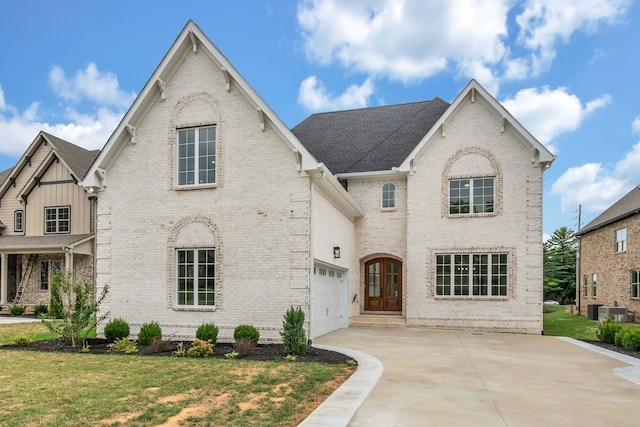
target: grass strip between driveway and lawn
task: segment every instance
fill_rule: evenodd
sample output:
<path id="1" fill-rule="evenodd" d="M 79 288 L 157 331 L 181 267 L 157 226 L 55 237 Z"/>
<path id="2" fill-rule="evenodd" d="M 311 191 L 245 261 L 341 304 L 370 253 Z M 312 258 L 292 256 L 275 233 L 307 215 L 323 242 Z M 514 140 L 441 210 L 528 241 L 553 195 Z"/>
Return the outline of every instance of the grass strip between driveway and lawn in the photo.
<path id="1" fill-rule="evenodd" d="M 568 306 L 562 305 L 544 305 L 543 326 L 544 335 L 555 336 L 561 336 L 568 337 L 580 340 L 597 340 L 596 334 L 598 327 L 598 321 L 589 320 L 585 315 L 573 314 L 567 312 Z"/>
<path id="2" fill-rule="evenodd" d="M 131 356 L 115 354 L 111 355 L 53 353 L 0 349 L 0 365 L 4 367 L 0 377 L 0 393 L 2 400 L 0 407 L 0 419 L 3 426 L 76 426 L 97 425 L 112 426 L 121 425 L 134 426 L 181 425 L 214 426 L 293 426 L 299 423 L 354 371 L 354 367 L 307 362 L 260 361 Z M 11 344 L 11 336 L 20 330 L 30 334 L 34 340 L 50 338 L 45 327 L 40 323 L 0 325 L 0 343 Z"/>

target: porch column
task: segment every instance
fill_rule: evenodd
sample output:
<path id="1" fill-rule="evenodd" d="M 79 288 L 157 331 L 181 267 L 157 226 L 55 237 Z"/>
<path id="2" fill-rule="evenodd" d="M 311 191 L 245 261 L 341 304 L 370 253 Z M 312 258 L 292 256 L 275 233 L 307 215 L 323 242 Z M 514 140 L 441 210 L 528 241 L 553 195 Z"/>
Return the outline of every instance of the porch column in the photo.
<path id="1" fill-rule="evenodd" d="M 74 258 L 73 253 L 73 249 L 71 248 L 65 248 L 65 270 L 67 270 L 71 271 L 74 275 L 74 283 L 75 281 L 75 275 L 73 263 Z"/>
<path id="2" fill-rule="evenodd" d="M 8 273 L 8 254 L 2 253 L 0 256 L 0 304 L 6 304 L 7 302 Z"/>

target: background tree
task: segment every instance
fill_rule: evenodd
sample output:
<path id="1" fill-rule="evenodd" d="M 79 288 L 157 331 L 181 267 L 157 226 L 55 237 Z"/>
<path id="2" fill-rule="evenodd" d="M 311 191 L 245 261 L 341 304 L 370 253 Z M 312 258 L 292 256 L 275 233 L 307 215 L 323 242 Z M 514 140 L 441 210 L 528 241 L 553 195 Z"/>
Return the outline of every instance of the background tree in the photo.
<path id="1" fill-rule="evenodd" d="M 559 300 L 561 304 L 567 303 L 571 303 L 575 300 L 576 288 L 576 266 L 577 240 L 574 231 L 566 227 L 561 227 L 553 232 L 552 236 L 543 244 L 544 276 L 544 298 Z"/>

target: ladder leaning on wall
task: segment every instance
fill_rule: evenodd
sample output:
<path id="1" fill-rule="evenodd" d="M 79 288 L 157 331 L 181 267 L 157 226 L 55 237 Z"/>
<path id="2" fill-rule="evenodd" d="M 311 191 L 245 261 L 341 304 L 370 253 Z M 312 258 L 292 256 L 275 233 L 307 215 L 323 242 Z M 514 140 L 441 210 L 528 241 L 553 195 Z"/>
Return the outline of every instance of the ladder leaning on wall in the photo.
<path id="1" fill-rule="evenodd" d="M 37 254 L 30 254 L 26 270 L 25 271 L 21 278 L 20 283 L 18 287 L 14 301 L 17 305 L 21 303 L 23 294 L 25 289 L 35 261 Z"/>

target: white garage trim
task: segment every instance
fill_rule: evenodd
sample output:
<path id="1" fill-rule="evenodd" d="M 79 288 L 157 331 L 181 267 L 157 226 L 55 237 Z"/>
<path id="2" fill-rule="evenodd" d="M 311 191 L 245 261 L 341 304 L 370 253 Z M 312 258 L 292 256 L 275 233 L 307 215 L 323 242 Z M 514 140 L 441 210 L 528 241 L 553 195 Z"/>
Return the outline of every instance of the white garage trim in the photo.
<path id="1" fill-rule="evenodd" d="M 321 336 L 338 329 L 348 327 L 348 271 L 338 267 L 316 262 L 314 265 L 314 271 L 311 289 L 310 314 L 310 337 L 311 339 Z"/>

